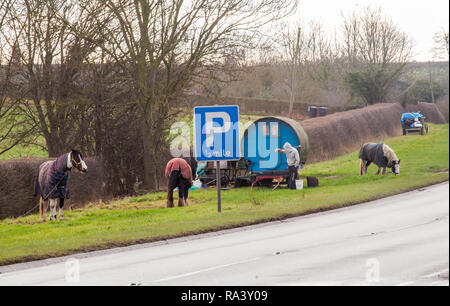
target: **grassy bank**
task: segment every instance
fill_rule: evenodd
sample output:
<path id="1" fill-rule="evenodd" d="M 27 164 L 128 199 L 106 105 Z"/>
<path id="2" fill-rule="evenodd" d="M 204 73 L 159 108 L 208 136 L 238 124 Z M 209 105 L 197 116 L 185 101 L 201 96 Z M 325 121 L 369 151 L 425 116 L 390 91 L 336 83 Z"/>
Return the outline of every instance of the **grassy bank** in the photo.
<path id="1" fill-rule="evenodd" d="M 399 193 L 420 187 L 448 180 L 449 156 L 449 129 L 448 125 L 431 125 L 428 136 L 410 135 L 390 139 L 385 142 L 394 149 L 401 160 L 401 175 L 374 176 L 376 169 L 373 165 L 369 169 L 369 175 L 359 177 L 359 162 L 356 152 L 330 161 L 309 165 L 300 173 L 303 178 L 309 175 L 319 176 L 320 186 L 316 188 L 306 188 L 300 191 L 283 189 L 275 190 L 256 188 L 252 191 L 248 188 L 233 189 L 222 192 L 222 213 L 218 215 L 216 204 L 216 191 L 212 189 L 190 192 L 190 207 L 165 209 L 165 193 L 158 193 L 120 200 L 107 205 L 103 203 L 94 203 L 83 209 L 66 212 L 64 221 L 41 223 L 37 214 L 16 220 L 8 219 L 0 221 L 0 265 L 23 261 L 70 254 L 76 252 L 86 251 L 158 240 L 179 236 L 234 227 L 350 205 Z"/>

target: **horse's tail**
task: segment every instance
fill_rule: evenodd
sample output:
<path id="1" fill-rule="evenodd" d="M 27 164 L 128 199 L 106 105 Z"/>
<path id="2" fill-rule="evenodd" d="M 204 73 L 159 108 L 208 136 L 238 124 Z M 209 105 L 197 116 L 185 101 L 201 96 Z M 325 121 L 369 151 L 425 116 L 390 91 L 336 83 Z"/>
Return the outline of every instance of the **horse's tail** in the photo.
<path id="1" fill-rule="evenodd" d="M 364 150 L 367 144 L 368 143 L 364 143 L 361 147 L 360 152 L 359 150 L 358 158 L 362 159 L 364 155 Z"/>
<path id="2" fill-rule="evenodd" d="M 35 181 L 34 188 L 34 196 L 38 195 L 42 195 L 42 193 L 39 182 L 39 175 L 40 171 L 38 170 Z"/>

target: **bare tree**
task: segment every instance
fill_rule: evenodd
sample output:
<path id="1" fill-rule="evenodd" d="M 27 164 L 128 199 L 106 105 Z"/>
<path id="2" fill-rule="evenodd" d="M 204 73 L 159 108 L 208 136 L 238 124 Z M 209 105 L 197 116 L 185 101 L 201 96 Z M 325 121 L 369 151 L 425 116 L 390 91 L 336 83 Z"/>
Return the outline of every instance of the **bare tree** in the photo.
<path id="1" fill-rule="evenodd" d="M 292 115 L 295 98 L 296 89 L 297 81 L 297 73 L 300 54 L 302 47 L 302 41 L 301 36 L 302 34 L 300 25 L 298 26 L 293 34 L 287 33 L 284 37 L 284 42 L 291 64 L 291 77 L 289 107 L 289 115 Z"/>
<path id="2" fill-rule="evenodd" d="M 281 35 L 276 36 L 280 38 L 276 45 L 281 54 L 273 64 L 278 65 L 285 71 L 284 83 L 283 87 L 288 88 L 288 94 L 291 98 L 296 97 L 304 102 L 313 100 L 318 101 L 322 95 L 321 92 L 336 91 L 341 81 L 339 59 L 339 49 L 336 40 L 332 40 L 332 36 L 325 32 L 322 25 L 316 22 L 311 22 L 306 25 L 296 25 L 293 30 L 287 25 L 283 26 L 279 31 Z"/>
<path id="3" fill-rule="evenodd" d="M 25 100 L 22 83 L 20 81 L 20 63 L 17 44 L 12 44 L 9 49 L 4 42 L 4 38 L 8 30 L 4 25 L 12 7 L 14 1 L 10 0 L 5 0 L 0 3 L 0 41 L 3 45 L 0 48 L 0 155 L 10 150 L 19 144 L 28 139 L 35 125 L 29 123 L 21 114 L 20 103 Z"/>
<path id="4" fill-rule="evenodd" d="M 46 142 L 45 146 L 50 156 L 55 156 L 65 151 L 71 146 L 78 144 L 82 139 L 83 135 L 82 130 L 77 128 L 77 122 L 81 121 L 86 109 L 75 97 L 81 85 L 76 81 L 81 72 L 84 59 L 93 51 L 93 45 L 76 37 L 57 17 L 55 13 L 75 19 L 77 16 L 77 12 L 70 3 L 63 0 L 15 0 L 5 18 L 3 35 L 2 39 L 14 53 L 20 68 L 20 78 L 24 93 L 28 99 L 21 102 L 22 115 L 38 127 L 39 134 L 43 136 Z M 92 30 L 87 22 L 78 22 L 78 32 L 88 31 Z"/>
<path id="5" fill-rule="evenodd" d="M 433 57 L 437 59 L 444 59 L 449 60 L 449 31 L 447 30 L 442 29 L 441 31 L 435 33 L 434 36 L 434 40 Z"/>
<path id="6" fill-rule="evenodd" d="M 344 39 L 343 53 L 347 58 L 349 70 L 354 70 L 348 74 L 346 80 L 353 92 L 361 97 L 369 104 L 381 102 L 385 102 L 391 89 L 399 78 L 406 63 L 411 59 L 412 51 L 412 40 L 403 32 L 389 19 L 382 15 L 381 9 L 371 9 L 369 6 L 361 15 L 355 14 L 345 19 L 343 25 Z"/>

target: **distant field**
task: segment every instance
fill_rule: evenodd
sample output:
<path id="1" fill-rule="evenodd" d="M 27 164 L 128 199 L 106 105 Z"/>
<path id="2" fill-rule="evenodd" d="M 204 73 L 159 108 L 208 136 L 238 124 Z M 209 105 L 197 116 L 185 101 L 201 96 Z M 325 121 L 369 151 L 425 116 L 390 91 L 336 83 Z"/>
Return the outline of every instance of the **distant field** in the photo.
<path id="1" fill-rule="evenodd" d="M 5 160 L 18 158 L 33 157 L 48 157 L 48 152 L 40 147 L 35 145 L 28 145 L 24 146 L 22 145 L 18 145 L 3 154 L 0 155 L 0 160 Z"/>
<path id="2" fill-rule="evenodd" d="M 101 203 L 93 203 L 82 209 L 66 212 L 64 221 L 40 222 L 38 214 L 15 220 L 11 219 L 0 221 L 0 264 L 4 264 L 65 255 L 73 253 L 127 245 L 247 225 L 351 205 L 403 192 L 424 186 L 448 180 L 449 156 L 449 124 L 444 125 L 430 125 L 430 132 L 427 136 L 413 135 L 403 136 L 390 139 L 385 142 L 394 149 L 401 160 L 401 173 L 398 177 L 391 174 L 376 177 L 373 173 L 377 170 L 374 166 L 369 167 L 369 175 L 359 177 L 359 162 L 356 152 L 325 162 L 307 165 L 301 173 L 302 179 L 311 174 L 320 178 L 320 186 L 316 188 L 305 188 L 301 190 L 289 190 L 284 188 L 273 191 L 263 188 L 256 188 L 252 191 L 248 188 L 232 189 L 222 192 L 222 214 L 217 213 L 215 189 L 191 191 L 190 196 L 190 207 L 165 209 L 165 193 L 156 193 L 120 200 L 109 204 Z"/>
<path id="3" fill-rule="evenodd" d="M 0 160 L 6 160 L 15 158 L 32 157 L 48 157 L 48 153 L 41 146 L 34 144 L 29 144 L 25 145 L 23 144 L 19 144 L 8 151 L 0 155 Z M 5 133 L 7 129 L 6 118 L 0 118 L 0 134 Z M 43 137 L 37 137 L 33 142 L 38 144 L 45 145 L 45 141 Z M 11 144 L 7 141 L 0 144 L 0 152 Z"/>

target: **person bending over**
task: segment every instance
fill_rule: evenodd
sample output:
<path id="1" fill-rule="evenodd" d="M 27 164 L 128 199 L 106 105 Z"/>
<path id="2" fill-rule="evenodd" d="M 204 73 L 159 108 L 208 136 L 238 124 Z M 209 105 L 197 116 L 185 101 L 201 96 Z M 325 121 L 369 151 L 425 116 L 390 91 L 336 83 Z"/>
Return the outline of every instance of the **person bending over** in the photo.
<path id="1" fill-rule="evenodd" d="M 188 205 L 187 198 L 188 200 L 188 193 L 189 189 L 192 185 L 193 176 L 192 173 L 192 169 L 188 163 L 184 159 L 180 158 L 173 158 L 167 163 L 165 171 L 165 176 L 168 188 L 167 203 L 167 207 L 174 207 L 173 198 L 173 192 L 176 187 L 178 187 L 179 196 L 178 203 L 179 207 Z"/>
<path id="2" fill-rule="evenodd" d="M 288 187 L 291 189 L 296 189 L 296 187 L 295 180 L 298 179 L 298 168 L 300 163 L 300 159 L 298 150 L 296 148 L 292 147 L 290 143 L 286 142 L 283 147 L 283 149 L 278 149 L 280 148 L 275 149 L 275 152 L 279 152 L 285 154 L 286 154 L 289 174 L 287 179 Z M 301 147 L 301 145 L 298 146 Z"/>

